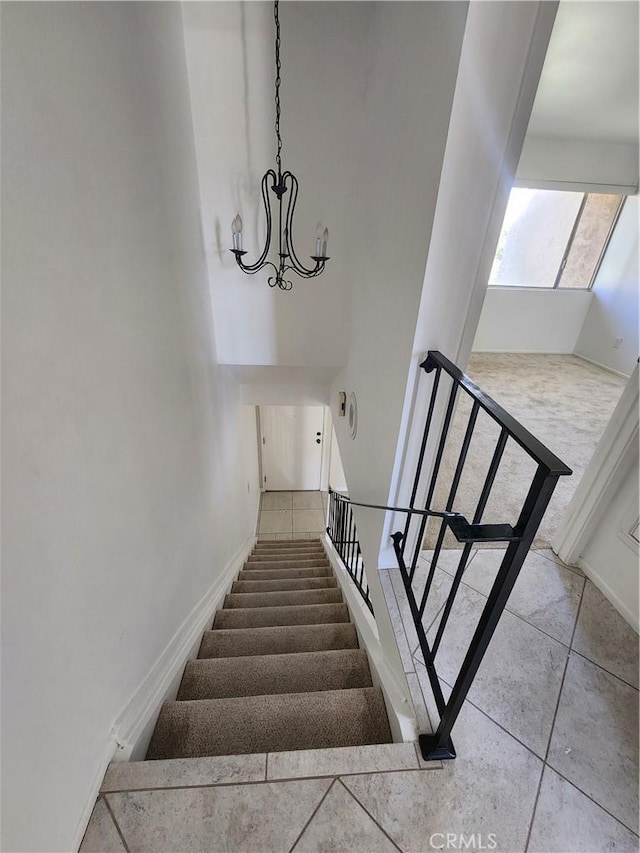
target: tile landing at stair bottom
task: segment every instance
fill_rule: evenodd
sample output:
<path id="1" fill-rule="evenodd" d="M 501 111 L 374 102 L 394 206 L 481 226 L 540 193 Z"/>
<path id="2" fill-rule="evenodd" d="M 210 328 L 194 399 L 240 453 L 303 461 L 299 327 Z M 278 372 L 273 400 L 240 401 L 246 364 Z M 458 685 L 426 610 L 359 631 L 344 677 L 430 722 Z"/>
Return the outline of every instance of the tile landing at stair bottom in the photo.
<path id="1" fill-rule="evenodd" d="M 312 779 L 322 799 L 337 775 L 394 772 L 430 773 L 440 765 L 422 767 L 414 743 L 392 743 L 381 690 L 373 685 L 366 653 L 358 647 L 358 637 L 320 541 L 258 542 L 215 617 L 212 629 L 204 634 L 198 658 L 187 663 L 176 700 L 163 705 L 144 761 L 110 765 L 82 850 L 120 848 L 103 836 L 114 829 L 131 849 L 153 849 L 158 837 L 171 850 L 210 848 L 218 830 L 203 818 L 195 822 L 172 815 L 170 828 L 164 828 L 164 805 L 176 797 L 232 802 L 236 794 L 246 799 L 252 788 L 252 808 L 261 799 L 260 784 L 269 788 L 271 799 L 294 778 L 307 787 Z M 133 825 L 126 829 L 127 817 L 114 818 L 121 806 L 128 810 L 134 800 Z M 259 835 L 253 849 L 270 849 L 266 835 Z M 247 840 L 243 831 L 236 839 L 241 849 Z M 345 790 L 336 797 L 352 799 Z"/>
<path id="2" fill-rule="evenodd" d="M 145 851 L 152 853 L 186 853 L 190 851 L 242 851 L 266 853 L 292 850 L 303 830 L 313 816 L 320 814 L 330 792 L 338 798 L 352 832 L 359 833 L 359 846 L 334 848 L 354 851 L 399 850 L 338 780 L 402 772 L 415 775 L 438 776 L 443 764 L 422 762 L 415 743 L 388 743 L 363 746 L 179 759 L 113 763 L 108 768 L 80 853 L 97 853 Z M 308 847 L 296 846 L 299 851 Z"/>

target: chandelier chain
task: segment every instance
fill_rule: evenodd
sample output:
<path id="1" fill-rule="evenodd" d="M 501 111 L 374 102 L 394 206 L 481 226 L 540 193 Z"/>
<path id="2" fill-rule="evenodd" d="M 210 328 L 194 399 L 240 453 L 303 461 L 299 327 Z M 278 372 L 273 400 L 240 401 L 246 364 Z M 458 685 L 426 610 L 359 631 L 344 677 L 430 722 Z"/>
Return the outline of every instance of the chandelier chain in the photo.
<path id="1" fill-rule="evenodd" d="M 242 245 L 242 220 L 239 214 L 232 221 L 233 249 L 237 264 L 244 273 L 253 274 L 267 267 L 271 267 L 275 273 L 266 280 L 270 288 L 276 287 L 282 290 L 292 290 L 293 282 L 285 276 L 289 271 L 305 279 L 317 277 L 322 273 L 329 258 L 327 254 L 328 230 L 319 226 L 315 244 L 315 254 L 310 256 L 315 265 L 307 267 L 296 255 L 293 238 L 293 222 L 298 192 L 298 181 L 294 174 L 288 170 L 283 173 L 282 168 L 281 103 L 280 96 L 281 76 L 279 0 L 274 0 L 275 44 L 275 128 L 277 144 L 276 159 L 277 173 L 270 167 L 263 176 L 261 183 L 262 200 L 266 217 L 266 239 L 261 255 L 254 263 L 245 263 L 242 258 L 247 254 Z M 277 229 L 277 242 L 278 260 L 277 264 L 267 259 L 270 252 L 274 225 Z M 277 216 L 274 224 L 269 191 L 273 192 L 277 198 Z M 286 207 L 282 203 L 286 193 L 287 197 Z"/>
<path id="2" fill-rule="evenodd" d="M 277 148 L 276 161 L 279 179 L 281 175 L 281 162 L 282 140 L 280 130 L 280 118 L 281 114 L 280 95 L 281 72 L 280 49 L 281 40 L 280 35 L 279 6 L 279 0 L 275 0 L 274 5 L 274 15 L 276 32 L 275 45 L 276 74 L 275 81 L 275 126 L 277 141 Z"/>

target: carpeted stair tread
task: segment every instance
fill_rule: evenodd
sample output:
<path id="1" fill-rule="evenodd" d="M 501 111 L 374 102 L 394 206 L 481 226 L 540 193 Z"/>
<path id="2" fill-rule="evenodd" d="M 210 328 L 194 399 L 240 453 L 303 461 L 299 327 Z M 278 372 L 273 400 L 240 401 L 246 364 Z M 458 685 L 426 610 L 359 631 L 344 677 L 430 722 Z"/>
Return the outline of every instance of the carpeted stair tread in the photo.
<path id="1" fill-rule="evenodd" d="M 321 546 L 315 547 L 303 547 L 280 549 L 282 548 L 254 548 L 249 556 L 260 556 L 268 559 L 274 557 L 281 556 L 285 558 L 288 554 L 290 558 L 296 555 L 302 556 L 306 555 L 313 556 L 326 556 L 326 550 Z"/>
<path id="2" fill-rule="evenodd" d="M 326 553 L 321 548 L 317 551 L 296 551 L 268 553 L 260 552 L 254 552 L 247 557 L 247 562 L 269 562 L 286 561 L 305 560 L 318 559 L 327 561 Z"/>
<path id="3" fill-rule="evenodd" d="M 291 625 L 316 624 L 324 622 L 349 622 L 349 616 L 346 604 L 312 604 L 314 605 L 295 606 L 257 607 L 219 610 L 216 614 L 213 629 L 264 627 L 282 625 Z"/>
<path id="4" fill-rule="evenodd" d="M 235 581 L 232 586 L 231 593 L 248 593 L 295 590 L 304 590 L 333 588 L 337 587 L 337 582 L 335 578 L 326 576 L 328 577 L 308 578 L 299 578 L 246 581 Z"/>
<path id="5" fill-rule="evenodd" d="M 272 569 L 314 569 L 320 566 L 328 566 L 329 562 L 326 558 L 318 557 L 308 560 L 249 560 L 244 564 L 244 568 L 252 572 L 262 569 L 268 571 Z"/>
<path id="6" fill-rule="evenodd" d="M 319 577 L 330 577 L 330 571 L 328 567 L 316 567 L 318 568 L 298 569 L 260 569 L 255 571 L 243 570 L 239 573 L 238 580 L 268 580 Z"/>
<path id="7" fill-rule="evenodd" d="M 181 701 L 288 693 L 297 693 L 370 687 L 372 683 L 367 656 L 363 650 L 355 649 L 224 658 L 198 659 L 187 664 L 177 698 Z"/>
<path id="8" fill-rule="evenodd" d="M 342 649 L 356 649 L 359 644 L 354 624 L 342 622 L 238 629 L 216 629 L 204 633 L 198 657 L 202 659 L 211 658 L 286 654 L 290 653 Z"/>
<path id="9" fill-rule="evenodd" d="M 271 568 L 292 567 L 301 567 L 299 568 L 318 566 L 329 566 L 329 561 L 325 556 L 293 558 L 285 557 L 279 555 L 278 559 L 264 560 L 247 560 L 244 564 L 244 568 L 253 570 L 257 567 Z"/>
<path id="10" fill-rule="evenodd" d="M 329 589 L 305 590 L 298 590 L 229 594 L 225 596 L 223 608 L 226 609 L 275 607 L 280 606 L 300 606 L 324 604 L 333 604 L 342 602 L 342 595 L 340 589 L 336 588 Z"/>
<path id="11" fill-rule="evenodd" d="M 166 704 L 162 709 L 147 752 L 147 760 L 214 755 L 226 755 L 338 747 L 392 742 L 382 692 L 376 688 L 356 689 L 190 701 L 178 701 Z"/>

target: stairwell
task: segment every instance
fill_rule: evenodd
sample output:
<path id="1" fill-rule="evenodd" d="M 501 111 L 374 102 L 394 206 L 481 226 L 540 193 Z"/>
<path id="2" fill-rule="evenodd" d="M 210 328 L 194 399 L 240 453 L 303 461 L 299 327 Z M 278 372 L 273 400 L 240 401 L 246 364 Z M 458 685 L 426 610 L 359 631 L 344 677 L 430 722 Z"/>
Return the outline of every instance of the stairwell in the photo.
<path id="1" fill-rule="evenodd" d="M 258 542 L 215 617 L 212 629 L 204 633 L 198 657 L 186 666 L 176 700 L 163 705 L 145 757 L 150 760 L 326 748 L 386 743 L 392 740 L 382 691 L 373 685 L 366 651 L 359 648 L 356 631 L 320 540 L 297 540 L 277 542 Z"/>

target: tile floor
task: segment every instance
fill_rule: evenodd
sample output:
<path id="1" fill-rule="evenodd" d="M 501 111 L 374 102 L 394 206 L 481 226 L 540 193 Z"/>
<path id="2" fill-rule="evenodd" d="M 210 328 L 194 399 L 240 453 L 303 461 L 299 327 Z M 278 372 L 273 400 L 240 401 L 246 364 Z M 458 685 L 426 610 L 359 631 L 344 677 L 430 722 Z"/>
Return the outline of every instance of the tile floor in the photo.
<path id="1" fill-rule="evenodd" d="M 638 850 L 638 636 L 579 569 L 564 566 L 550 550 L 530 552 L 453 733 L 459 758 L 444 770 L 463 775 L 450 767 L 467 764 L 490 789 L 496 785 L 486 774 L 487 747 L 476 740 L 501 734 L 504 760 L 492 755 L 497 780 L 504 776 L 521 789 L 512 796 L 522 819 L 515 850 L 564 851 Z M 448 694 L 504 552 L 497 550 L 473 551 L 435 662 Z M 417 709 L 437 720 L 426 673 L 398 569 L 381 573 L 405 670 Z M 438 560 L 433 589 L 434 604 L 426 610 L 425 625 L 433 638 L 461 552 L 445 551 Z M 465 819 L 489 794 L 468 782 Z M 517 746 L 529 753 L 528 771 L 520 774 L 510 754 Z M 375 793 L 389 810 L 390 790 L 377 784 Z M 425 578 L 431 554 L 425 551 L 417 575 Z M 467 730 L 472 715 L 478 728 L 475 735 Z"/>
<path id="2" fill-rule="evenodd" d="M 264 853 L 284 851 L 419 851 L 463 849 L 552 853 L 638 850 L 638 637 L 579 570 L 564 567 L 549 551 L 531 552 L 454 730 L 456 761 L 425 765 L 408 744 L 323 752 L 321 764 L 315 751 L 197 760 L 202 763 L 156 762 L 159 784 L 142 775 L 124 782 L 117 764 L 108 772 L 81 851 L 246 851 Z M 452 679 L 464 645 L 499 562 L 499 551 L 474 552 L 438 657 L 442 677 Z M 433 705 L 398 572 L 385 570 L 381 575 L 405 668 L 423 729 L 429 729 Z M 446 598 L 457 554 L 446 551 L 439 562 L 427 623 L 434 621 Z M 279 496 L 262 514 L 289 512 L 291 532 L 266 534 L 293 536 L 293 513 L 321 510 L 291 506 L 272 508 Z M 418 568 L 423 575 L 429 570 L 428 553 Z"/>
<path id="3" fill-rule="evenodd" d="M 258 522 L 258 538 L 262 540 L 283 540 L 297 538 L 315 538 L 321 535 L 326 529 L 325 515 L 328 498 L 327 492 L 313 491 L 280 491 L 276 492 L 263 492 L 261 499 L 261 504 Z"/>

